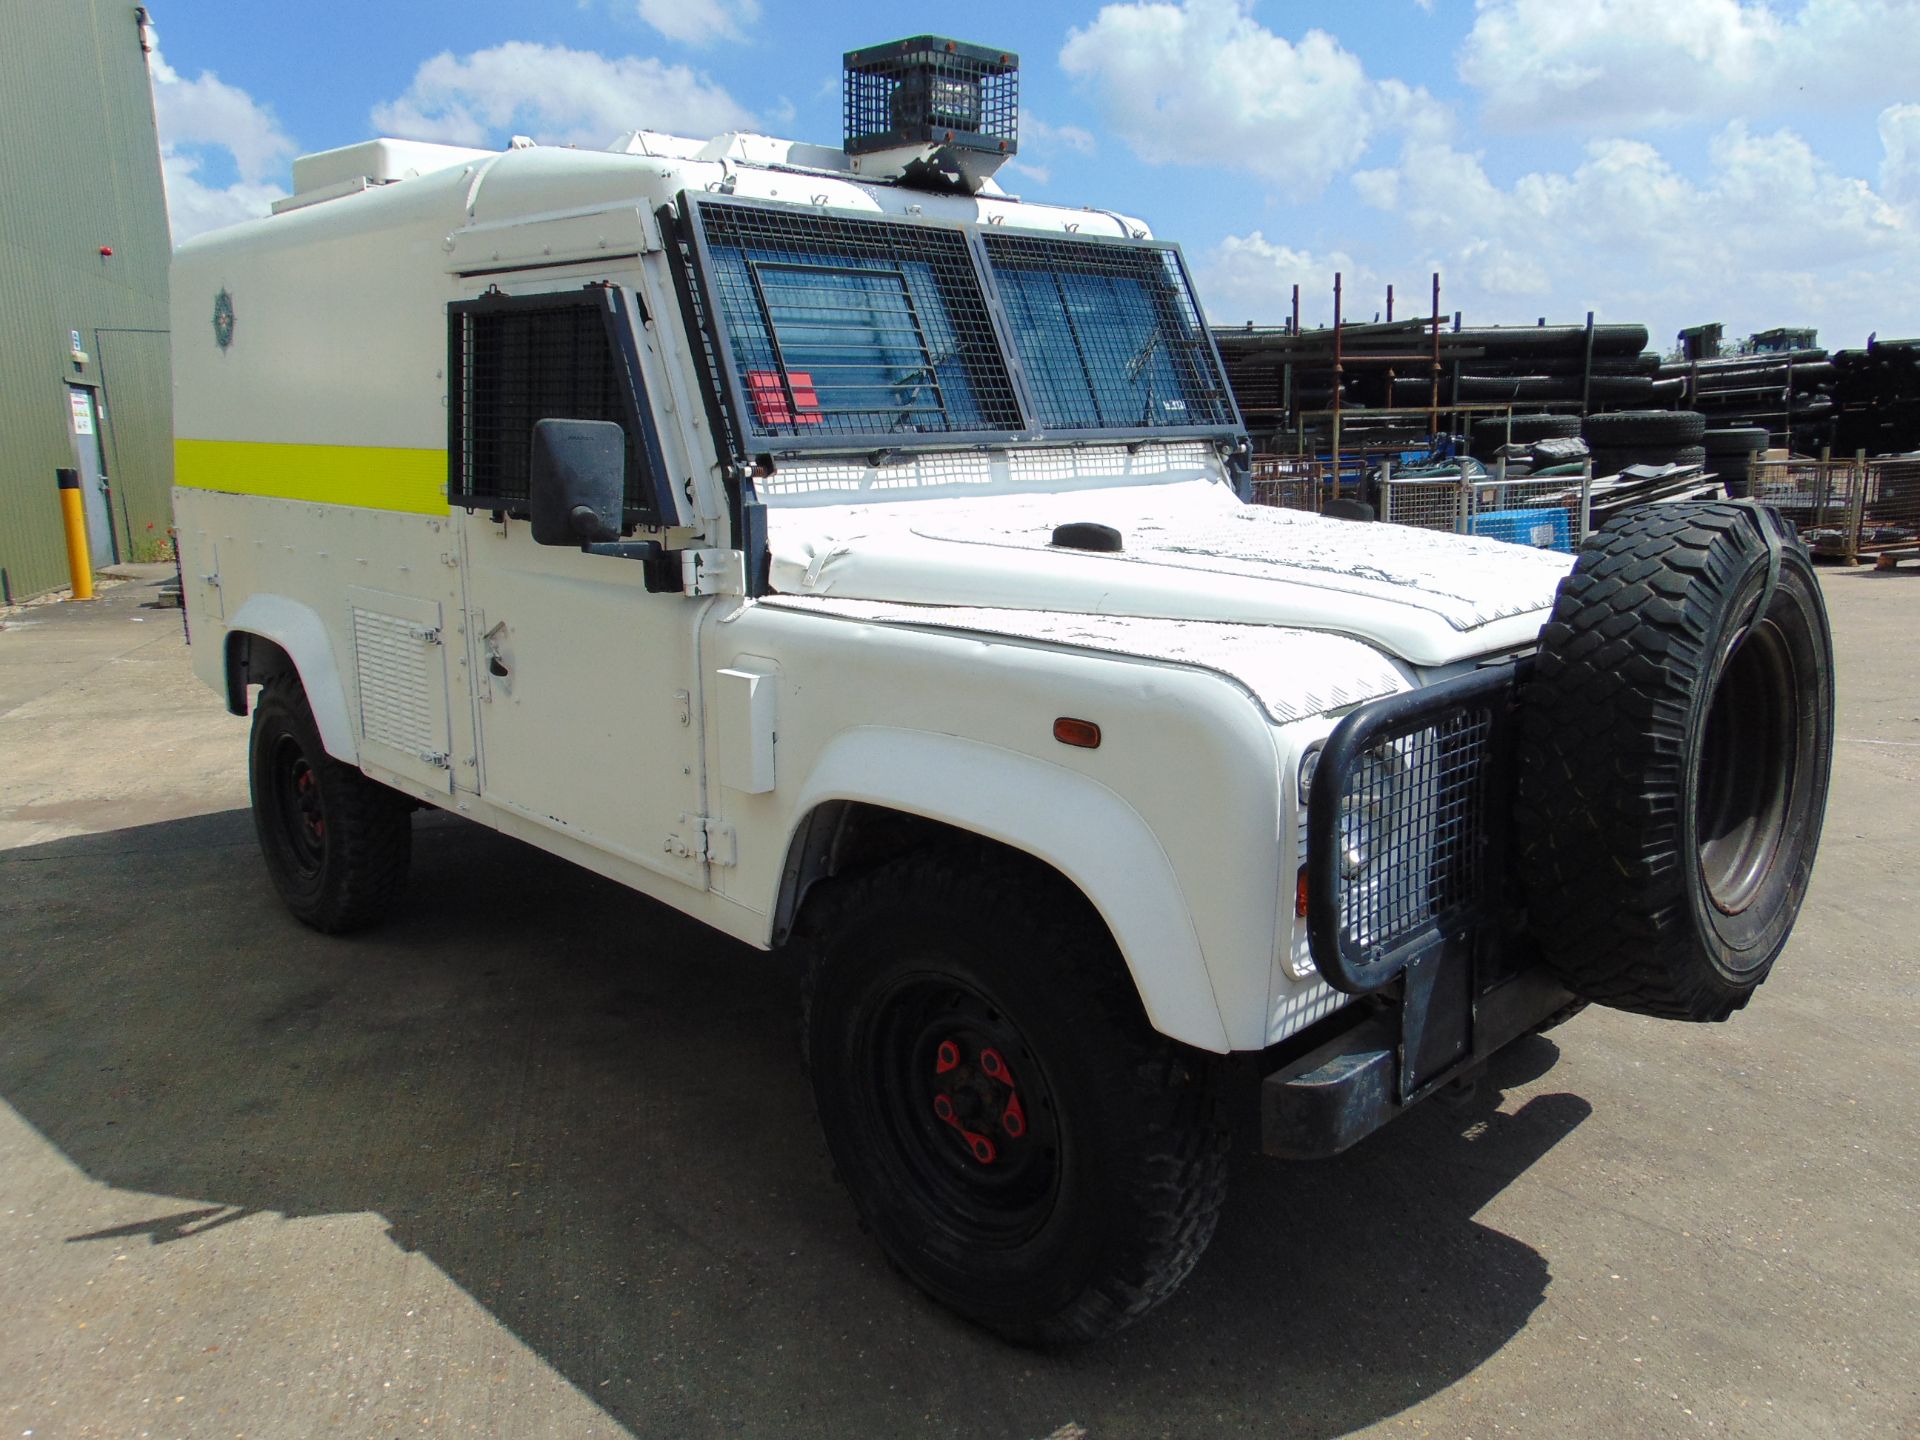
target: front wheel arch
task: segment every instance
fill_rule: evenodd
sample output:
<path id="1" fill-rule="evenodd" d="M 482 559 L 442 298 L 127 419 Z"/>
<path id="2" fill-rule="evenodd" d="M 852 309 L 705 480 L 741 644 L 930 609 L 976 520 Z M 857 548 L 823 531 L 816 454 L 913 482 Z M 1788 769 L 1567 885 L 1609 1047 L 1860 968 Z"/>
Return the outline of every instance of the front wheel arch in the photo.
<path id="1" fill-rule="evenodd" d="M 1265 970 L 1258 977 L 1261 1000 L 1246 1011 L 1242 1035 L 1231 1036 L 1179 876 L 1145 820 L 1118 795 L 1088 778 L 1026 756 L 954 737 L 863 726 L 842 734 L 825 749 L 801 791 L 780 886 L 772 907 L 774 943 L 790 932 L 811 889 L 825 876 L 846 872 L 848 856 L 875 858 L 956 838 L 997 845 L 1046 865 L 1089 902 L 1105 925 L 1126 964 L 1153 1027 L 1165 1036 L 1216 1054 L 1264 1045 Z M 847 848 L 846 826 L 882 825 L 900 839 L 892 845 Z"/>

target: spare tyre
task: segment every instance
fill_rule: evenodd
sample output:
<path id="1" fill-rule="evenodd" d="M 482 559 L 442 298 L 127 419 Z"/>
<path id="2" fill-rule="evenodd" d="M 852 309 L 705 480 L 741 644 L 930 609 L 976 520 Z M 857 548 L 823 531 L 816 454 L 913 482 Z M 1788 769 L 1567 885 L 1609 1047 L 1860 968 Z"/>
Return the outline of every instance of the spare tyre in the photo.
<path id="1" fill-rule="evenodd" d="M 1529 928 L 1547 963 L 1570 989 L 1592 1001 L 1647 1015 L 1694 1021 L 1725 1020 L 1763 983 L 1792 930 L 1813 865 L 1828 790 L 1834 723 L 1831 637 L 1823 600 L 1806 549 L 1776 512 L 1749 503 L 1713 502 L 1638 507 L 1591 536 L 1560 589 L 1522 698 L 1517 843 Z"/>

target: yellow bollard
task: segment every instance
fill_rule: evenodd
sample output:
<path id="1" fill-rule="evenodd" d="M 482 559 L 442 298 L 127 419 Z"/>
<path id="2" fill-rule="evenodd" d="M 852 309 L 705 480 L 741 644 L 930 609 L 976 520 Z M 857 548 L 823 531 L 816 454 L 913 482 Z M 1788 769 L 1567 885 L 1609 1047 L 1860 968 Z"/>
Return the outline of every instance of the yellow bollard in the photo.
<path id="1" fill-rule="evenodd" d="M 74 601 L 94 599 L 93 580 L 83 500 L 78 470 L 71 468 L 58 468 L 56 472 Z"/>

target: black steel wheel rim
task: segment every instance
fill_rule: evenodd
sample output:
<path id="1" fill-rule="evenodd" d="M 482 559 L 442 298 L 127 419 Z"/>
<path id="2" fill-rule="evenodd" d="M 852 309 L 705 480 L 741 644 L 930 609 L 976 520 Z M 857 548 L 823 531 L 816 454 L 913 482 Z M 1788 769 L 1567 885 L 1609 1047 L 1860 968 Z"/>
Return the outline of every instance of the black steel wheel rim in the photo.
<path id="1" fill-rule="evenodd" d="M 880 1132 L 880 1159 L 928 1221 L 964 1250 L 1003 1251 L 1028 1243 L 1047 1226 L 1058 1201 L 1062 1168 L 1059 1115 L 1042 1067 L 1018 1028 L 988 997 L 950 975 L 926 974 L 903 977 L 876 999 L 859 1053 L 861 1087 Z"/>
<path id="2" fill-rule="evenodd" d="M 1722 915 L 1743 914 L 1763 891 L 1790 839 L 1787 826 L 1799 763 L 1800 701 L 1792 649 L 1779 625 L 1761 620 L 1741 638 L 1723 670 L 1708 708 L 1695 786 L 1696 840 L 1700 873 L 1708 898 Z"/>
<path id="3" fill-rule="evenodd" d="M 317 875 L 325 858 L 327 835 L 325 807 L 317 772 L 295 737 L 283 735 L 277 740 L 271 759 L 271 779 L 278 828 L 286 854 L 303 877 Z"/>

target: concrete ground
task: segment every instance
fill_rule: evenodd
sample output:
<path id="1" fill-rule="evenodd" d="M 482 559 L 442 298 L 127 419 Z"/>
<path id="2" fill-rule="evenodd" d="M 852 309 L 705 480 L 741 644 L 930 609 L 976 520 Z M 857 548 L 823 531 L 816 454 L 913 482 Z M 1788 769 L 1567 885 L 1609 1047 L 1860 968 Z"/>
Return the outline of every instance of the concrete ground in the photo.
<path id="1" fill-rule="evenodd" d="M 1920 573 L 1825 572 L 1840 648 L 1840 746 L 1821 864 L 1792 948 L 1750 1010 L 1725 1027 L 1678 1027 L 1596 1010 L 1502 1058 L 1498 1092 L 1469 1110 L 1425 1106 L 1331 1163 L 1279 1164 L 1241 1147 L 1219 1238 L 1177 1299 L 1114 1343 L 1065 1355 L 1017 1352 L 947 1316 L 890 1275 L 834 1185 L 796 1062 L 794 975 L 619 888 L 484 830 L 440 817 L 419 821 L 412 898 L 394 924 L 360 939 L 324 940 L 288 920 L 270 893 L 245 811 L 244 731 L 188 673 L 177 612 L 148 609 L 156 587 L 130 581 L 91 605 L 34 606 L 0 628 L 0 1246 L 0 1436 L 1012 1436 L 1920 1436 L 1920 899 Z"/>

